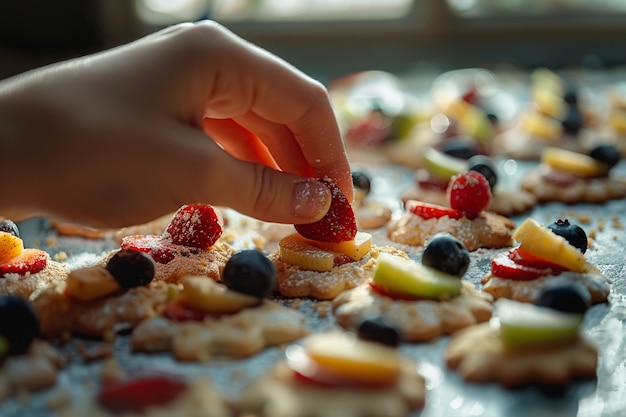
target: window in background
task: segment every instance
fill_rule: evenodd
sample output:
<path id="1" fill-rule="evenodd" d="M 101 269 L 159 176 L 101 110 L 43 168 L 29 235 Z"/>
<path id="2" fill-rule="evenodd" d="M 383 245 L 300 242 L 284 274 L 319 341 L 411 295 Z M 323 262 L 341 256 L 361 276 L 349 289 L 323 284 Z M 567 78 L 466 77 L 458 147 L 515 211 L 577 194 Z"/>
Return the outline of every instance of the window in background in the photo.
<path id="1" fill-rule="evenodd" d="M 500 16 L 555 16 L 561 14 L 604 13 L 626 12 L 626 2 L 622 0 L 596 0 L 592 1 L 584 0 L 446 0 L 452 12 L 458 16 L 470 18 L 484 18 Z"/>

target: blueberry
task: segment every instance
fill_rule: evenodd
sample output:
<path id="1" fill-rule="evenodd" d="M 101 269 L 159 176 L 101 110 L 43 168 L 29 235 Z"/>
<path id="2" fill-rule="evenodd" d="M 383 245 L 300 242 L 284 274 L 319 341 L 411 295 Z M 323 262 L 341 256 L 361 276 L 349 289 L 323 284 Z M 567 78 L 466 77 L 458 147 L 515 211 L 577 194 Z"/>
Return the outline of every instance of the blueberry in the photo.
<path id="1" fill-rule="evenodd" d="M 395 347 L 399 345 L 401 340 L 401 337 L 395 327 L 388 323 L 382 317 L 379 316 L 363 320 L 359 325 L 357 329 L 358 337 L 364 340 L 376 342 Z"/>
<path id="2" fill-rule="evenodd" d="M 224 284 L 230 289 L 242 293 L 260 298 L 265 297 L 271 293 L 275 288 L 277 279 L 275 266 L 263 253 L 257 250 L 243 250 L 230 257 L 225 266 L 223 272 L 223 278 Z"/>
<path id="3" fill-rule="evenodd" d="M 589 153 L 589 156 L 605 164 L 610 168 L 612 168 L 620 162 L 621 156 L 619 152 L 615 146 L 606 144 L 598 145 L 592 148 Z"/>
<path id="4" fill-rule="evenodd" d="M 491 123 L 491 124 L 495 126 L 496 125 L 499 123 L 499 117 L 495 113 L 488 111 L 486 114 L 487 117 Z"/>
<path id="5" fill-rule="evenodd" d="M 565 116 L 561 121 L 562 126 L 565 132 L 573 135 L 577 135 L 582 128 L 584 123 L 582 113 L 576 105 L 569 105 Z"/>
<path id="6" fill-rule="evenodd" d="M 8 353 L 12 355 L 22 354 L 27 352 L 32 342 L 39 334 L 39 329 L 38 320 L 34 311 L 27 301 L 20 297 L 12 295 L 4 295 L 0 297 L 0 333 L 7 341 L 9 346 Z"/>
<path id="7" fill-rule="evenodd" d="M 497 183 L 498 179 L 495 165 L 492 159 L 484 155 L 476 155 L 468 160 L 468 169 L 481 173 L 487 180 L 489 184 L 491 189 L 493 189 Z"/>
<path id="8" fill-rule="evenodd" d="M 121 249 L 110 258 L 106 265 L 106 269 L 111 273 L 123 289 L 127 290 L 131 288 L 149 284 L 153 280 L 156 270 L 156 266 L 155 262 L 151 256 L 143 252 L 129 249 Z"/>
<path id="9" fill-rule="evenodd" d="M 467 137 L 459 136 L 445 141 L 441 147 L 441 151 L 446 154 L 453 157 L 461 159 L 466 160 L 478 154 L 477 148 L 473 142 L 473 140 Z"/>
<path id="10" fill-rule="evenodd" d="M 579 286 L 573 285 L 565 285 L 561 286 L 555 286 L 549 287 L 541 291 L 533 304 L 544 307 L 548 307 L 560 311 L 570 313 L 583 313 L 587 310 L 588 306 Z"/>
<path id="11" fill-rule="evenodd" d="M 0 231 L 9 233 L 19 238 L 20 236 L 18 227 L 13 221 L 6 219 L 0 221 Z"/>
<path id="12" fill-rule="evenodd" d="M 578 94 L 575 88 L 570 86 L 571 87 L 567 88 L 563 96 L 563 100 L 567 103 L 571 105 L 576 105 L 578 101 Z"/>
<path id="13" fill-rule="evenodd" d="M 573 246 L 580 250 L 583 254 L 586 252 L 588 244 L 588 239 L 584 230 L 579 226 L 575 224 L 571 224 L 567 219 L 560 219 L 549 225 L 548 228 L 554 233 L 564 238 Z"/>
<path id="14" fill-rule="evenodd" d="M 438 233 L 430 240 L 426 246 L 422 255 L 421 263 L 451 275 L 459 277 L 463 276 L 469 267 L 470 259 L 469 253 L 461 241 L 449 234 L 445 233 Z"/>
<path id="15" fill-rule="evenodd" d="M 365 172 L 359 171 L 352 171 L 352 182 L 354 187 L 359 190 L 363 191 L 365 195 L 369 194 L 371 190 L 371 180 L 369 176 Z"/>

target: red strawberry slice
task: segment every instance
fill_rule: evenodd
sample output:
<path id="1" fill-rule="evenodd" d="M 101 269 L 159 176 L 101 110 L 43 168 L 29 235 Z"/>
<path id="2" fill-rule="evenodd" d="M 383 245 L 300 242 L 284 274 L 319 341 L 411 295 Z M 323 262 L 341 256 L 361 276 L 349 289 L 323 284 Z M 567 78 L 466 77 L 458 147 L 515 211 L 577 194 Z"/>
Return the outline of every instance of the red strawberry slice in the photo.
<path id="1" fill-rule="evenodd" d="M 556 275 L 563 271 L 563 268 L 559 268 L 548 262 L 543 262 L 529 259 L 523 260 L 520 256 L 518 249 L 512 249 L 512 250 L 496 254 L 491 261 L 491 273 L 498 277 L 514 280 L 531 280 L 550 275 Z"/>
<path id="2" fill-rule="evenodd" d="M 301 224 L 295 225 L 296 230 L 303 236 L 312 240 L 335 243 L 353 240 L 357 232 L 357 228 L 356 219 L 352 207 L 346 197 L 336 185 L 328 181 L 322 180 L 323 183 L 328 186 L 331 192 L 332 198 L 330 207 L 326 215 L 320 220 L 316 222 L 308 224 Z"/>
<path id="3" fill-rule="evenodd" d="M 25 248 L 20 255 L 16 256 L 0 266 L 0 275 L 15 273 L 22 275 L 29 273 L 34 274 L 44 269 L 47 264 L 48 256 L 45 251 L 33 248 Z"/>
<path id="4" fill-rule="evenodd" d="M 217 214 L 212 206 L 204 204 L 195 204 L 193 205 L 185 205 L 179 208 L 168 225 L 164 234 L 164 238 L 169 239 L 175 244 L 199 248 L 205 250 L 209 248 L 218 240 L 222 233 L 223 229 Z"/>
<path id="5" fill-rule="evenodd" d="M 452 178 L 448 187 L 447 192 L 451 208 L 464 211 L 468 218 L 473 218 L 488 206 L 491 200 L 491 192 L 489 184 L 486 178 L 481 173 L 472 170 L 461 172 Z"/>
<path id="6" fill-rule="evenodd" d="M 163 406 L 176 399 L 185 390 L 187 386 L 186 382 L 181 379 L 169 376 L 159 375 L 151 375 L 126 381 L 115 382 L 105 387 L 99 392 L 98 399 L 98 403 L 104 408 L 113 413 L 126 413 L 130 412 L 139 413 L 152 406 Z"/>
<path id="7" fill-rule="evenodd" d="M 121 249 L 129 249 L 143 252 L 149 254 L 157 263 L 166 264 L 175 258 L 177 250 L 175 245 L 169 241 L 164 239 L 161 235 L 132 235 L 123 237 L 120 245 Z"/>
<path id="8" fill-rule="evenodd" d="M 439 218 L 447 216 L 453 219 L 459 219 L 464 217 L 465 213 L 462 211 L 430 203 L 426 203 L 415 200 L 408 200 L 405 204 L 406 210 L 424 219 Z"/>

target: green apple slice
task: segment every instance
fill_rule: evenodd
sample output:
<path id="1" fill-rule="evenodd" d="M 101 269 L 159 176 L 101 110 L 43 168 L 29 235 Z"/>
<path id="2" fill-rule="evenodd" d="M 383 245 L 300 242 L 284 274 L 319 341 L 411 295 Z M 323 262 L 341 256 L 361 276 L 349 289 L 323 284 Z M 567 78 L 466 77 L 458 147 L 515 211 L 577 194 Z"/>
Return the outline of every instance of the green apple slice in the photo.
<path id="1" fill-rule="evenodd" d="M 458 173 L 468 169 L 467 162 L 459 158 L 455 158 L 435 149 L 436 148 L 429 147 L 424 152 L 423 156 L 426 169 L 433 175 L 443 180 L 448 180 Z"/>
<path id="2" fill-rule="evenodd" d="M 417 262 L 394 255 L 385 253 L 381 253 L 378 258 L 373 279 L 374 284 L 388 291 L 422 298 L 435 299 L 443 299 L 453 297 L 459 295 L 461 290 L 461 283 L 460 279 L 433 268 L 429 267 Z"/>
<path id="3" fill-rule="evenodd" d="M 502 298 L 497 300 L 495 304 L 495 316 L 499 322 L 501 339 L 507 347 L 527 347 L 549 345 L 558 342 L 569 340 L 576 335 L 583 319 L 583 314 L 568 313 L 527 303 Z"/>

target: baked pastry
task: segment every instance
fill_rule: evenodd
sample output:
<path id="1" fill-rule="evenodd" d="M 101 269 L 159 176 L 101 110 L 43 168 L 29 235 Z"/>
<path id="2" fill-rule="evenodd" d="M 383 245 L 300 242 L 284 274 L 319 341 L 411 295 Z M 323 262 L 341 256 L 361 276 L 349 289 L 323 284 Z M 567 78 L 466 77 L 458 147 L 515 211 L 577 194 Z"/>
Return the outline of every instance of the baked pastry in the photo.
<path id="1" fill-rule="evenodd" d="M 620 155 L 614 147 L 609 145 L 597 145 L 587 154 L 550 147 L 543 151 L 540 165 L 529 172 L 522 180 L 521 185 L 522 189 L 534 194 L 539 202 L 557 201 L 568 204 L 572 204 L 585 202 L 592 203 L 601 203 L 614 199 L 620 199 L 626 197 L 626 178 L 614 175 L 611 169 L 620 161 Z"/>
<path id="2" fill-rule="evenodd" d="M 478 383 L 497 382 L 509 388 L 515 388 L 532 385 L 543 388 L 558 389 L 577 379 L 595 379 L 598 360 L 598 348 L 579 332 L 586 306 L 585 300 L 572 287 L 554 287 L 539 294 L 535 304 L 503 299 L 495 301 L 494 320 L 465 329 L 453 335 L 445 351 L 445 360 L 448 367 L 457 370 L 465 381 Z"/>
<path id="3" fill-rule="evenodd" d="M 492 258 L 490 271 L 482 278 L 483 290 L 496 298 L 510 298 L 518 301 L 529 302 L 544 288 L 563 283 L 577 283 L 583 287 L 582 292 L 587 303 L 593 304 L 607 301 L 610 291 L 610 282 L 598 268 L 586 261 L 584 254 L 587 248 L 587 235 L 581 227 L 570 223 L 566 220 L 559 220 L 546 227 L 530 217 L 518 227 L 513 237 L 519 244 L 507 251 L 498 253 Z"/>
<path id="4" fill-rule="evenodd" d="M 408 415 L 424 406 L 426 393 L 424 378 L 418 374 L 416 364 L 410 359 L 402 355 L 396 348 L 399 342 L 397 334 L 384 323 L 369 319 L 360 326 L 358 334 L 335 332 L 313 333 L 299 343 L 287 347 L 284 359 L 280 360 L 268 373 L 251 382 L 236 401 L 237 409 L 246 415 L 261 417 L 319 417 L 334 414 L 349 417 L 399 417 Z"/>
<path id="5" fill-rule="evenodd" d="M 46 251 L 35 248 L 24 248 L 24 243 L 20 236 L 18 226 L 12 221 L 6 219 L 0 221 L 0 294 L 6 295 L 11 294 L 27 298 L 41 291 L 48 286 L 64 280 L 68 273 L 65 265 L 52 259 Z"/>
<path id="6" fill-rule="evenodd" d="M 338 324 L 347 329 L 352 329 L 370 315 L 380 316 L 395 327 L 405 341 L 412 342 L 422 342 L 431 340 L 442 335 L 450 334 L 462 328 L 489 320 L 491 316 L 491 296 L 478 290 L 469 282 L 461 279 L 469 265 L 469 254 L 459 240 L 447 234 L 435 235 L 423 252 L 421 263 L 397 255 L 381 254 L 378 258 L 373 278 L 368 282 L 354 289 L 343 292 L 333 300 L 333 311 Z"/>
<path id="7" fill-rule="evenodd" d="M 414 246 L 423 246 L 435 234 L 441 232 L 449 233 L 459 239 L 469 251 L 473 251 L 479 248 L 498 248 L 512 245 L 511 237 L 514 223 L 508 218 L 485 210 L 491 199 L 491 192 L 486 178 L 481 174 L 475 171 L 464 171 L 453 178 L 448 188 L 448 194 L 449 206 L 442 206 L 409 199 L 405 204 L 405 211 L 401 216 L 391 220 L 387 227 L 387 233 L 390 240 L 394 242 Z"/>

